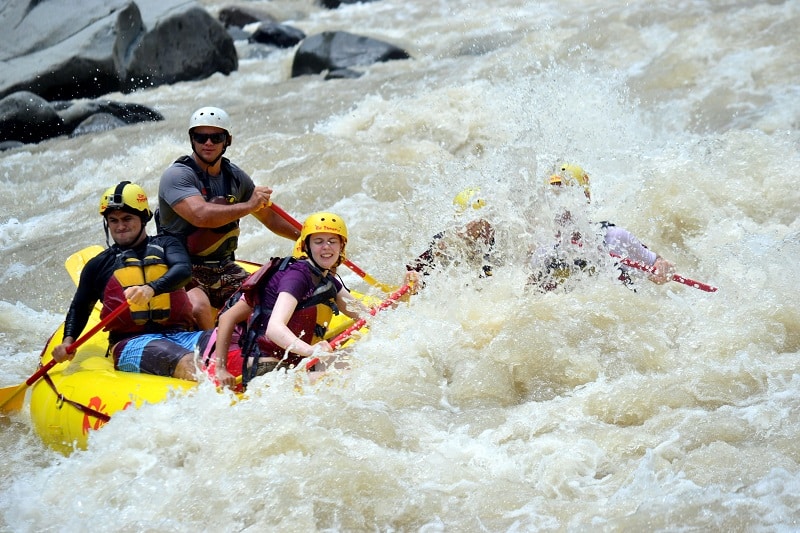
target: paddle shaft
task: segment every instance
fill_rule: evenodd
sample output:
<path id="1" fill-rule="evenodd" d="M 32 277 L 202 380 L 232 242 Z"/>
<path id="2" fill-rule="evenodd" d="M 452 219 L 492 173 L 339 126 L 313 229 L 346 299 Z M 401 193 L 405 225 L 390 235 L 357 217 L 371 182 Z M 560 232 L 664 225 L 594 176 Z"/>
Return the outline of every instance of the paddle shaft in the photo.
<path id="1" fill-rule="evenodd" d="M 716 292 L 718 288 L 705 283 L 690 279 L 673 273 L 671 280 L 682 284 L 708 292 Z M 657 269 L 653 266 L 649 266 L 611 253 L 612 257 L 619 258 L 622 264 L 650 273 L 656 273 Z"/>
<path id="2" fill-rule="evenodd" d="M 67 353 L 73 353 L 90 338 L 116 318 L 129 307 L 129 303 L 125 302 L 100 321 L 93 327 L 78 339 L 67 347 Z M 56 359 L 52 359 L 40 368 L 23 383 L 18 386 L 10 395 L 0 401 L 0 410 L 23 390 L 32 385 L 53 368 L 57 363 Z"/>
<path id="3" fill-rule="evenodd" d="M 370 285 L 381 288 L 385 292 L 391 292 L 391 288 L 385 284 L 381 283 L 347 258 L 346 257 L 342 263 L 350 269 L 350 270 L 363 279 Z M 298 230 L 302 230 L 302 224 L 279 206 L 271 202 L 270 208 L 277 214 Z"/>
<path id="4" fill-rule="evenodd" d="M 334 350 L 341 346 L 353 333 L 365 326 L 367 322 L 366 318 L 360 318 L 354 323 L 328 342 Z M 405 284 L 394 292 L 386 299 L 381 302 L 378 306 L 371 308 L 369 312 L 372 317 L 380 311 L 390 306 L 411 289 L 411 284 Z M 313 357 L 305 366 L 307 371 L 321 361 L 318 357 Z"/>

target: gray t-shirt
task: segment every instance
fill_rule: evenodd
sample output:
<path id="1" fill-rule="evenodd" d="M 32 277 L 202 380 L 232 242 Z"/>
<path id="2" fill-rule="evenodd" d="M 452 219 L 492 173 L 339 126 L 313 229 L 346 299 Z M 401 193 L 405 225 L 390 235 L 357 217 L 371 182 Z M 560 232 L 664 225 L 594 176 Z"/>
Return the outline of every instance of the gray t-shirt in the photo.
<path id="1" fill-rule="evenodd" d="M 236 203 L 248 201 L 253 193 L 255 186 L 250 176 L 236 165 L 223 158 L 223 169 L 228 168 L 234 179 L 224 178 L 227 173 L 224 169 L 220 176 L 208 176 L 208 183 L 210 190 L 207 194 L 203 195 L 205 185 L 193 168 L 187 165 L 177 161 L 165 170 L 160 180 L 158 197 L 160 225 L 162 230 L 171 234 L 188 235 L 194 228 L 191 224 L 181 217 L 174 211 L 173 206 L 185 198 L 196 195 L 205 196 L 207 200 L 214 197 L 230 195 L 234 198 Z M 230 182 L 226 188 L 225 179 Z"/>

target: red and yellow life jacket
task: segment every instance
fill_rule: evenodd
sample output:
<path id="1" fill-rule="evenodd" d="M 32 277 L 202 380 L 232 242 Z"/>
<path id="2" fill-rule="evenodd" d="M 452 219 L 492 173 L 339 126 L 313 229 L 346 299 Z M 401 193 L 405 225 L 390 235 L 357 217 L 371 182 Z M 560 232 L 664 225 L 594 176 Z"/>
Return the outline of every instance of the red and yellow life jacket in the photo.
<path id="1" fill-rule="evenodd" d="M 185 290 L 180 289 L 169 293 L 155 295 L 147 304 L 141 305 L 133 304 L 107 328 L 118 334 L 190 329 L 194 324 L 191 303 Z M 109 314 L 127 300 L 124 294 L 126 287 L 144 285 L 163 276 L 168 269 L 162 248 L 148 243 L 145 250 L 144 257 L 140 258 L 134 250 L 126 250 L 117 255 L 115 269 L 104 290 L 101 318 Z"/>

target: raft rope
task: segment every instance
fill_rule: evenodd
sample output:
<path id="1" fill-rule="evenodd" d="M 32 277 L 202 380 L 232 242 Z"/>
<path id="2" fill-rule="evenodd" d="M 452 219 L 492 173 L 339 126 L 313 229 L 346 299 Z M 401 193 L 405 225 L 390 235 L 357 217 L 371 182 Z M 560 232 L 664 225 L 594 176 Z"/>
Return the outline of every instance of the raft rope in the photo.
<path id="1" fill-rule="evenodd" d="M 111 417 L 106 414 L 67 398 L 58 391 L 52 379 L 49 374 L 45 374 L 43 378 L 48 384 L 56 395 L 57 397 L 57 405 L 59 409 L 66 403 L 72 406 L 87 415 L 92 416 L 106 423 L 110 421 Z"/>

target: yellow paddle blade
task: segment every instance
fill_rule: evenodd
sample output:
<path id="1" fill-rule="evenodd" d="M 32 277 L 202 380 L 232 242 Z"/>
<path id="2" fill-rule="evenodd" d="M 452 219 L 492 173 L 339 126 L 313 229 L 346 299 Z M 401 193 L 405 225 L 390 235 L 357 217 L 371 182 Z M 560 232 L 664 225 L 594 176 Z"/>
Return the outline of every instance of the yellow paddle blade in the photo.
<path id="1" fill-rule="evenodd" d="M 74 283 L 77 286 L 79 282 L 81 272 L 86 263 L 91 259 L 103 251 L 103 247 L 98 245 L 92 245 L 70 255 L 65 262 L 65 267 Z"/>
<path id="2" fill-rule="evenodd" d="M 25 395 L 24 392 L 28 386 L 25 382 L 17 386 L 0 389 L 0 412 L 7 413 L 16 412 L 20 410 L 24 402 Z"/>
<path id="3" fill-rule="evenodd" d="M 365 272 L 363 278 L 368 284 L 378 288 L 387 293 L 391 293 L 395 291 L 401 287 L 385 284 L 380 282 L 370 275 Z"/>
<path id="4" fill-rule="evenodd" d="M 324 337 L 325 340 L 329 340 L 337 336 L 355 323 L 355 319 L 349 319 L 338 325 L 338 326 L 327 331 Z"/>

